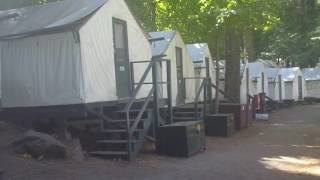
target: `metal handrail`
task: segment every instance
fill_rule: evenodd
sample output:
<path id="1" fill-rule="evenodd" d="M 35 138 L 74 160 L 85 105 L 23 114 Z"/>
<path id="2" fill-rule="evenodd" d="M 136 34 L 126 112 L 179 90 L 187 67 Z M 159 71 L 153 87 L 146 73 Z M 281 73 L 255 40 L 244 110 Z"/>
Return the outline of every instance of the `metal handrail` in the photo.
<path id="1" fill-rule="evenodd" d="M 140 90 L 143 85 L 143 83 L 146 79 L 155 62 L 156 61 L 145 61 L 150 63 L 149 64 L 141 78 L 138 85 L 134 90 L 133 95 L 131 99 L 124 109 L 124 110 L 126 114 L 126 124 L 128 135 L 128 154 L 130 158 L 132 153 L 132 147 L 131 149 L 132 143 L 132 136 L 135 130 L 135 129 L 132 128 L 130 122 L 130 110 L 137 99 L 138 94 Z M 136 118 L 134 124 L 138 124 L 141 119 L 142 115 L 139 120 L 138 118 L 138 123 Z M 139 113 L 143 114 L 146 108 L 146 106 L 141 113 L 141 110 Z M 148 101 L 149 103 L 148 99 L 151 97 L 148 97 L 146 102 Z M 152 95 L 152 93 L 153 91 L 150 91 Z M 151 89 L 153 90 L 153 88 Z M 149 94 L 150 96 L 150 93 Z"/>
<path id="2" fill-rule="evenodd" d="M 136 130 L 138 125 L 142 118 L 143 114 L 148 106 L 148 105 L 151 100 L 154 88 L 155 87 L 152 87 L 146 99 L 146 100 L 143 105 L 136 118 L 133 124 L 130 128 L 129 135 L 132 136 L 135 130 Z M 128 114 L 127 114 L 128 116 L 130 115 Z"/>
<path id="3" fill-rule="evenodd" d="M 134 82 L 134 79 L 132 79 L 133 90 L 133 94 L 132 97 L 127 105 L 125 106 L 124 111 L 126 114 L 126 123 L 128 134 L 128 151 L 129 157 L 131 157 L 132 149 L 132 138 L 137 128 L 139 123 L 142 119 L 143 115 L 147 108 L 150 102 L 152 97 L 156 98 L 155 101 L 157 101 L 157 85 L 160 84 L 164 84 L 164 82 L 159 82 L 158 84 L 157 79 L 155 74 L 154 76 L 155 70 L 155 66 L 157 62 L 161 62 L 165 61 L 167 62 L 167 66 L 170 66 L 169 60 L 163 59 L 162 60 L 163 55 L 159 56 L 155 56 L 154 58 L 153 56 L 151 61 L 139 61 L 131 62 L 131 67 L 133 72 L 133 64 L 142 63 L 149 63 L 139 82 L 137 83 Z M 142 106 L 134 121 L 132 125 L 131 126 L 130 117 L 130 110 L 135 102 L 136 102 L 138 94 L 144 84 L 145 85 L 147 84 L 153 84 L 153 85 L 148 94 L 143 105 Z M 153 78 L 154 83 L 146 82 L 147 77 L 151 70 L 152 70 Z M 154 109 L 158 109 L 158 105 L 154 105 Z M 167 86 L 170 87 L 171 81 L 166 83 L 169 85 Z M 169 103 L 169 106 L 172 111 L 171 103 Z M 136 89 L 133 85 L 137 85 Z"/>
<path id="4" fill-rule="evenodd" d="M 196 95 L 194 101 L 194 113 L 195 119 L 198 119 L 199 118 L 198 114 L 198 110 L 199 100 L 202 90 L 204 90 L 204 106 L 203 111 L 204 109 L 203 116 L 206 112 L 207 96 L 207 90 L 206 92 L 207 88 L 206 89 L 207 85 L 207 78 L 203 77 L 187 77 L 183 78 L 185 83 L 186 80 L 202 80 L 202 81 L 198 90 L 196 93 Z"/>
<path id="5" fill-rule="evenodd" d="M 238 102 L 231 96 L 225 93 L 225 91 L 224 91 L 219 88 L 218 91 L 233 102 L 234 103 Z M 217 91 L 217 86 L 215 84 L 211 83 L 212 88 L 216 89 Z"/>
<path id="6" fill-rule="evenodd" d="M 202 115 L 204 116 L 206 112 L 207 96 L 206 88 L 207 86 L 207 79 L 205 78 L 203 78 L 203 80 L 197 93 L 195 99 L 194 109 L 195 117 L 196 121 L 199 118 L 198 113 L 199 115 L 198 108 L 198 107 L 200 95 L 203 89 L 204 91 L 204 111 Z"/>
<path id="7" fill-rule="evenodd" d="M 150 62 L 138 84 L 138 85 L 134 90 L 133 95 L 131 99 L 127 105 L 126 106 L 124 110 L 125 111 L 131 110 L 130 109 L 136 100 L 138 94 L 140 90 L 143 85 L 143 83 L 146 79 L 148 74 L 150 71 L 152 67 L 155 62 L 153 61 L 148 61 Z"/>
<path id="8" fill-rule="evenodd" d="M 270 101 L 273 102 L 275 102 L 275 100 L 274 100 L 270 97 L 265 95 L 265 98 Z"/>

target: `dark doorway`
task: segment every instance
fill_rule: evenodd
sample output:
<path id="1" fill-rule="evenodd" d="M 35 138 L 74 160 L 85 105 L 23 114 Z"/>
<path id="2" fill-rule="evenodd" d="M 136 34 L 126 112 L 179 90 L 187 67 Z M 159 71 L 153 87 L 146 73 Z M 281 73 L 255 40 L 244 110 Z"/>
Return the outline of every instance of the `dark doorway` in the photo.
<path id="1" fill-rule="evenodd" d="M 113 18 L 113 23 L 114 53 L 116 84 L 117 94 L 118 98 L 125 98 L 130 96 L 131 95 L 130 74 L 130 67 L 129 60 L 128 45 L 127 26 L 126 22 L 118 19 Z"/>
<path id="2" fill-rule="evenodd" d="M 182 48 L 176 47 L 176 60 L 177 78 L 177 92 L 178 90 L 177 99 L 177 104 L 184 104 L 185 102 L 185 85 L 183 77 L 183 57 Z"/>
<path id="3" fill-rule="evenodd" d="M 298 84 L 299 96 L 299 100 L 302 100 L 303 98 L 303 94 L 302 90 L 303 92 L 302 85 L 302 76 L 298 76 Z"/>
<path id="4" fill-rule="evenodd" d="M 279 83 L 278 81 L 279 85 L 279 100 L 281 103 L 282 99 L 282 77 L 283 76 L 279 75 Z"/>
<path id="5" fill-rule="evenodd" d="M 262 80 L 262 92 L 265 93 L 265 75 L 266 74 L 262 73 L 262 78 L 261 76 Z"/>

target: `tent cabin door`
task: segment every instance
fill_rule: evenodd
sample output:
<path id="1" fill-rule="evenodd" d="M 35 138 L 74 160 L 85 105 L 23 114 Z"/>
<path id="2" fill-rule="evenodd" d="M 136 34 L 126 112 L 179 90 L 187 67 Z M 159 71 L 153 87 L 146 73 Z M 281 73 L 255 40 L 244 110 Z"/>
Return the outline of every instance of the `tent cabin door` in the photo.
<path id="1" fill-rule="evenodd" d="M 117 94 L 118 98 L 126 98 L 131 96 L 131 85 L 129 57 L 128 48 L 128 41 L 127 26 L 126 22 L 115 18 L 113 18 L 113 28 L 114 50 L 115 72 L 116 80 L 116 84 Z"/>
<path id="2" fill-rule="evenodd" d="M 262 73 L 262 78 L 261 76 L 262 80 L 261 83 L 262 81 L 262 92 L 265 93 L 265 75 L 266 74 Z"/>
<path id="3" fill-rule="evenodd" d="M 183 76 L 183 57 L 182 48 L 176 47 L 176 61 L 177 79 L 177 104 L 184 104 L 185 102 L 185 88 Z"/>
<path id="4" fill-rule="evenodd" d="M 280 74 L 278 78 L 279 78 L 278 82 L 279 80 L 278 84 L 279 82 L 279 100 L 281 103 L 282 99 L 282 77 Z"/>
<path id="5" fill-rule="evenodd" d="M 298 84 L 299 96 L 299 100 L 302 100 L 303 96 L 302 98 L 302 76 L 298 76 Z"/>

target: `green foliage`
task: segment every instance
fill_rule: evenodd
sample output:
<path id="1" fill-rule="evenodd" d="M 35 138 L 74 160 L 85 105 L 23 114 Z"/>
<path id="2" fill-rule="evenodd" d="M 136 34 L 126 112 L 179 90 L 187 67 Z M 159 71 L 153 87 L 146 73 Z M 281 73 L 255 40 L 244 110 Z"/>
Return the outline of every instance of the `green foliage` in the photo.
<path id="1" fill-rule="evenodd" d="M 295 65 L 306 66 L 313 66 L 317 63 L 320 56 L 319 46 L 320 41 L 315 38 L 320 36 L 320 22 L 318 18 L 320 14 L 319 13 L 319 8 L 316 0 L 310 0 L 306 1 L 300 0 L 292 0 L 290 1 L 282 2 L 281 6 L 282 11 L 279 12 L 279 18 L 280 20 L 272 30 L 266 33 L 261 31 L 259 34 L 259 45 L 260 51 L 268 52 L 273 55 L 271 58 L 280 58 Z"/>

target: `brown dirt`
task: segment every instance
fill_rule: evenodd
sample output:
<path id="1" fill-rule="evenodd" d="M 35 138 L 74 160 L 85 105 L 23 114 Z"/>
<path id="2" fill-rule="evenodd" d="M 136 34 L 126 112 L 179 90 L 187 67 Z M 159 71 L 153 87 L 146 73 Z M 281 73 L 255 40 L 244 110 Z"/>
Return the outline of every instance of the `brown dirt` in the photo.
<path id="1" fill-rule="evenodd" d="M 111 179 L 164 180 L 183 180 L 187 179 L 194 180 L 258 180 L 293 180 L 320 179 L 320 105 L 314 105 L 312 106 L 298 106 L 291 108 L 281 110 L 273 114 L 268 122 L 255 122 L 253 127 L 237 133 L 231 138 L 207 138 L 207 151 L 198 154 L 190 158 L 173 158 L 160 156 L 152 153 L 146 154 L 142 154 L 135 162 L 112 161 L 90 158 L 83 162 L 76 162 L 71 160 L 63 161 L 40 161 L 25 159 L 13 155 L 8 149 L 8 145 L 20 133 L 16 131 L 6 131 L 0 130 L 0 169 L 6 170 L 5 180 L 75 180 L 86 180 L 90 179 L 101 180 Z"/>

